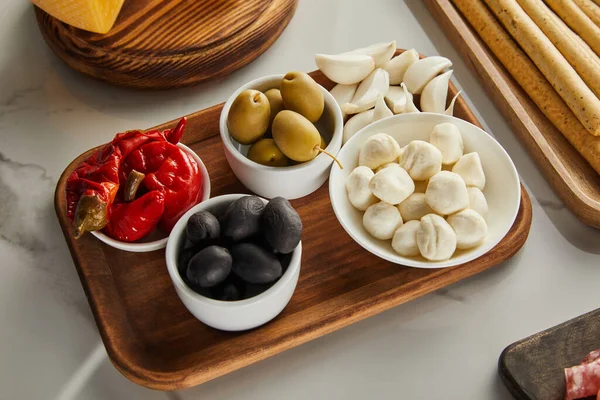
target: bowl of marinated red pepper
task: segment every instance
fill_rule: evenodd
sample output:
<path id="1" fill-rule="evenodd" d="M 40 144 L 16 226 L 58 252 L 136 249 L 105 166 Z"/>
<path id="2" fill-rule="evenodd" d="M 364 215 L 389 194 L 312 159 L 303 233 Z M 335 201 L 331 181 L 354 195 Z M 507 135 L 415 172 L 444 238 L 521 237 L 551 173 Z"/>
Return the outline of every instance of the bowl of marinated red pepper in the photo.
<path id="1" fill-rule="evenodd" d="M 112 141 L 101 147 L 88 158 L 79 164 L 69 177 L 66 184 L 67 215 L 73 222 L 73 234 L 76 239 L 89 232 L 108 245 L 125 251 L 140 252 L 152 251 L 166 247 L 168 236 L 179 218 L 192 207 L 210 197 L 210 181 L 206 167 L 196 153 L 180 142 L 186 123 L 185 116 L 174 129 L 142 131 L 134 130 L 117 134 Z"/>

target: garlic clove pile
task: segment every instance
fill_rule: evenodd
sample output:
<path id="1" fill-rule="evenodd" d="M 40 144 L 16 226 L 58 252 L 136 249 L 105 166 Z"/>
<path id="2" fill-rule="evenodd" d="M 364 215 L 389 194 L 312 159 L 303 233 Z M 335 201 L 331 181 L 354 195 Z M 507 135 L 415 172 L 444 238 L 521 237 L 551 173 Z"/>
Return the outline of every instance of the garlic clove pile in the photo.
<path id="1" fill-rule="evenodd" d="M 368 55 L 356 53 L 351 54 L 330 55 L 317 54 L 315 58 L 317 66 L 323 73 L 327 77 L 334 82 L 346 85 L 357 84 L 367 77 L 372 72 L 375 67 L 375 63 L 372 57 Z"/>
<path id="2" fill-rule="evenodd" d="M 419 113 L 420 111 L 415 105 L 413 99 L 413 94 L 408 91 L 407 87 L 403 82 L 400 86 L 404 93 L 406 100 L 406 105 L 403 111 L 402 112 L 403 114 L 412 113 Z"/>
<path id="3" fill-rule="evenodd" d="M 339 84 L 332 88 L 330 92 L 340 107 L 344 104 L 350 102 L 354 96 L 355 93 L 358 86 L 358 84 L 347 85 Z M 342 111 L 344 121 L 347 115 Z"/>
<path id="4" fill-rule="evenodd" d="M 375 64 L 375 68 L 385 68 L 386 66 L 393 56 L 396 50 L 396 41 L 392 41 L 388 42 L 374 44 L 364 48 L 357 49 L 345 54 L 362 54 L 370 56 L 373 58 Z"/>
<path id="5" fill-rule="evenodd" d="M 365 79 L 359 85 L 351 102 L 342 105 L 342 111 L 348 114 L 355 114 L 373 108 L 377 100 L 379 94 L 385 96 L 389 88 L 389 74 L 383 69 L 377 68 Z"/>
<path id="6" fill-rule="evenodd" d="M 390 60 L 385 67 L 386 71 L 389 73 L 390 85 L 399 85 L 403 80 L 404 75 L 409 66 L 415 62 L 419 60 L 419 56 L 418 52 L 414 49 L 410 49 L 395 57 Z"/>
<path id="7" fill-rule="evenodd" d="M 432 56 L 426 58 L 420 59 L 409 66 L 404 74 L 403 81 L 406 84 L 408 91 L 414 94 L 420 94 L 427 83 L 443 71 L 452 66 L 452 62 L 447 58 L 439 56 Z"/>
<path id="8" fill-rule="evenodd" d="M 388 91 L 385 97 L 385 101 L 388 106 L 394 114 L 401 114 L 404 110 L 406 106 L 407 102 L 407 93 L 408 93 L 410 97 L 409 101 L 412 101 L 412 96 L 410 93 L 404 91 L 401 87 L 397 86 L 390 86 Z"/>
<path id="9" fill-rule="evenodd" d="M 435 77 L 425 86 L 422 92 L 420 101 L 421 111 L 425 112 L 444 113 L 448 91 L 448 86 L 453 70 L 448 71 Z"/>

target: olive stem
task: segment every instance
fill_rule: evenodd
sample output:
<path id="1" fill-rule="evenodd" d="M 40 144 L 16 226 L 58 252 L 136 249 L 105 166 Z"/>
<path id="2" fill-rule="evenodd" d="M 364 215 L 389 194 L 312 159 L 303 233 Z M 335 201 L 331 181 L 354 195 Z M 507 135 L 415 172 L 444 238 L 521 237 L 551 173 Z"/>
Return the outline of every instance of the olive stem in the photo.
<path id="1" fill-rule="evenodd" d="M 327 155 L 333 159 L 338 165 L 341 168 L 339 169 L 343 169 L 343 166 L 335 156 L 323 149 L 319 146 L 318 145 L 314 147 L 318 150 L 318 151 Z"/>
<path id="2" fill-rule="evenodd" d="M 123 197 L 126 202 L 129 202 L 134 200 L 138 189 L 145 177 L 145 174 L 142 173 L 135 170 L 131 170 L 129 174 L 125 185 Z"/>

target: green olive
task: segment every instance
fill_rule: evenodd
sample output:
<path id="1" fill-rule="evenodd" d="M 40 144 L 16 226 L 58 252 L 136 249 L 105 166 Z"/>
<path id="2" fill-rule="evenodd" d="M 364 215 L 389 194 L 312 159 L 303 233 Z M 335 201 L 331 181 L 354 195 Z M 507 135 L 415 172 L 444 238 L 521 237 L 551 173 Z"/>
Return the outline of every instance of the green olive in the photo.
<path id="1" fill-rule="evenodd" d="M 261 139 L 255 143 L 249 148 L 247 156 L 250 160 L 263 165 L 275 167 L 283 167 L 288 165 L 289 161 L 287 157 L 282 153 L 276 145 L 274 139 Z"/>
<path id="2" fill-rule="evenodd" d="M 232 137 L 238 142 L 242 144 L 252 144 L 262 137 L 265 133 L 269 125 L 270 111 L 269 101 L 265 95 L 259 91 L 255 90 L 245 90 L 238 95 L 233 102 L 230 108 L 227 119 L 227 126 Z"/>
<path id="3" fill-rule="evenodd" d="M 284 77 L 281 83 L 281 94 L 285 108 L 289 110 L 294 111 L 302 115 L 310 121 L 314 123 L 320 118 L 323 113 L 324 107 L 324 99 L 322 89 L 310 76 L 305 73 L 299 72 L 289 72 Z"/>
<path id="4" fill-rule="evenodd" d="M 293 160 L 302 162 L 311 160 L 317 156 L 319 152 L 319 146 L 321 142 L 321 136 L 316 128 L 307 118 L 296 112 L 288 110 L 283 110 L 277 114 L 273 122 L 272 130 L 273 138 L 278 148 L 289 158 Z"/>
<path id="5" fill-rule="evenodd" d="M 282 98 L 281 93 L 279 89 L 270 89 L 264 93 L 268 100 L 270 105 L 270 114 L 269 127 L 272 126 L 272 123 L 277 113 L 284 109 L 283 101 Z"/>

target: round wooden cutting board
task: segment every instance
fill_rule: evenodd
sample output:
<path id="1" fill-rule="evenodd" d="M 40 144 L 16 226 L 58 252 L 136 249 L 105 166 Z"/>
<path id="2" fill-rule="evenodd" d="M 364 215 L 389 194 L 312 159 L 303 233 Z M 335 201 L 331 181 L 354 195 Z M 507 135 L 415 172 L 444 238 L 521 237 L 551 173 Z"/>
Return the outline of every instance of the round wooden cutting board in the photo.
<path id="1" fill-rule="evenodd" d="M 270 47 L 288 24 L 296 8 L 297 0 L 126 0 L 114 26 L 107 34 L 97 34 L 78 29 L 61 22 L 36 7 L 36 16 L 42 35 L 50 47 L 67 65 L 84 74 L 118 85 L 140 88 L 159 89 L 192 85 L 206 80 L 225 76 L 249 63 Z"/>

